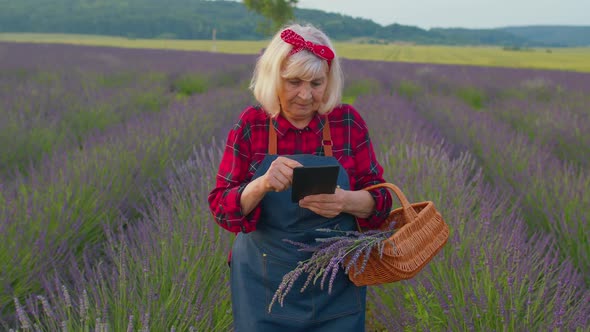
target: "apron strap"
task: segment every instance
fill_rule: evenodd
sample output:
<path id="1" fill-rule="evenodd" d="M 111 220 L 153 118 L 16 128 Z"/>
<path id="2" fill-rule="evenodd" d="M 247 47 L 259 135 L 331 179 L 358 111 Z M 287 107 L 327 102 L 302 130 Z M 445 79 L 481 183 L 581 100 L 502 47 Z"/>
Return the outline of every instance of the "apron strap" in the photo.
<path id="1" fill-rule="evenodd" d="M 326 114 L 325 118 L 325 122 L 323 128 L 323 138 L 322 143 L 325 157 L 326 156 L 331 157 L 333 156 L 332 149 L 333 142 L 332 142 L 329 123 L 328 117 Z"/>
<path id="2" fill-rule="evenodd" d="M 269 118 L 269 135 L 268 150 L 268 154 L 273 155 L 277 154 L 277 137 L 276 130 L 275 130 L 273 118 Z"/>
<path id="3" fill-rule="evenodd" d="M 322 133 L 322 144 L 325 156 L 331 157 L 333 156 L 332 151 L 332 147 L 333 143 L 332 141 L 328 117 L 326 114 Z M 268 154 L 273 155 L 277 154 L 277 137 L 276 130 L 274 126 L 274 122 L 272 118 L 269 118 L 269 124 L 268 122 L 269 130 Z"/>

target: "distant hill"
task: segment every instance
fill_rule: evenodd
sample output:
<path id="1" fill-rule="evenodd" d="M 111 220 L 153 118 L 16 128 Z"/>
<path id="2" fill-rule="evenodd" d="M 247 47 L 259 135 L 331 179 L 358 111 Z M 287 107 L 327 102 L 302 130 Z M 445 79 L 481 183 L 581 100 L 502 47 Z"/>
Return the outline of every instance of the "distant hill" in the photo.
<path id="1" fill-rule="evenodd" d="M 241 2 L 232 1 L 178 0 L 93 0 L 54 0 L 50 1 L 28 0 L 0 0 L 0 32 L 70 33 L 121 36 L 132 38 L 201 39 L 211 39 L 215 29 L 216 38 L 227 40 L 255 40 L 269 37 L 255 31 L 262 17 L 246 10 Z M 382 26 L 370 20 L 316 10 L 298 9 L 294 10 L 298 21 L 312 23 L 325 31 L 335 40 L 355 40 L 371 43 L 407 42 L 421 44 L 462 45 L 495 45 L 515 47 L 534 47 L 585 46 L 590 45 L 590 27 L 534 27 L 511 27 L 496 29 L 433 29 L 427 30 L 412 26 L 395 24 Z"/>
<path id="2" fill-rule="evenodd" d="M 590 26 L 524 26 L 520 27 L 507 27 L 498 29 L 529 40 L 532 42 L 536 42 L 555 45 L 586 47 L 590 46 Z"/>
<path id="3" fill-rule="evenodd" d="M 482 29 L 442 28 L 435 28 L 428 31 L 431 35 L 440 36 L 441 39 L 446 40 L 448 44 L 463 45 L 492 45 L 515 46 L 523 47 L 524 46 L 533 46 L 531 41 L 527 39 L 501 30 L 491 29 Z M 535 46 L 548 46 L 548 44 L 539 42 L 534 45 Z"/>

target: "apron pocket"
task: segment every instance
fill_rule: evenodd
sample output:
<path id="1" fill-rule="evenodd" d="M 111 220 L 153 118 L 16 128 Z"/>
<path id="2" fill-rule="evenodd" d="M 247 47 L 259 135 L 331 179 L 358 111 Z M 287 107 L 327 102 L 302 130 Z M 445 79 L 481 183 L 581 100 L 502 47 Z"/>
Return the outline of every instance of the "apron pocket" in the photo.
<path id="1" fill-rule="evenodd" d="M 365 305 L 366 287 L 357 287 L 350 281 L 344 271 L 340 270 L 337 275 L 334 281 L 332 290 L 330 294 L 328 292 L 328 279 L 324 285 L 324 290 L 320 289 L 319 284 L 314 288 L 315 319 L 320 321 L 327 320 L 358 313 L 365 309 Z"/>
<path id="2" fill-rule="evenodd" d="M 295 283 L 285 298 L 282 306 L 277 301 L 273 304 L 272 311 L 268 314 L 272 317 L 303 322 L 318 322 L 352 314 L 359 313 L 364 307 L 365 288 L 355 286 L 342 271 L 339 271 L 334 283 L 332 293 L 328 295 L 327 280 L 322 291 L 319 286 L 319 282 L 315 285 L 309 285 L 304 292 L 300 292 L 307 278 L 307 274 L 302 274 Z M 296 267 L 297 262 L 286 262 L 264 253 L 263 258 L 267 309 L 276 291 L 284 276 Z"/>
<path id="3" fill-rule="evenodd" d="M 285 275 L 296 267 L 297 262 L 286 262 L 273 257 L 267 254 L 263 254 L 264 275 L 266 292 L 266 313 L 273 317 L 299 321 L 308 321 L 312 320 L 313 314 L 313 292 L 309 286 L 303 293 L 300 291 L 304 284 L 305 280 L 305 275 L 300 276 L 284 299 L 283 306 L 277 301 L 273 304 L 272 311 L 268 313 L 268 308 L 277 289 Z"/>

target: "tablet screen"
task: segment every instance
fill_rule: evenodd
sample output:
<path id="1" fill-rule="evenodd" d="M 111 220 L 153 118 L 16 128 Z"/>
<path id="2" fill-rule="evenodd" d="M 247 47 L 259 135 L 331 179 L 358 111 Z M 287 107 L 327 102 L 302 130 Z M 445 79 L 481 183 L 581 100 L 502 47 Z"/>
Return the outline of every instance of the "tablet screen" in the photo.
<path id="1" fill-rule="evenodd" d="M 293 202 L 297 202 L 305 196 L 317 194 L 334 194 L 337 184 L 338 176 L 340 167 L 336 165 L 337 166 L 322 166 L 298 167 L 293 169 L 293 174 L 292 193 L 291 198 Z"/>

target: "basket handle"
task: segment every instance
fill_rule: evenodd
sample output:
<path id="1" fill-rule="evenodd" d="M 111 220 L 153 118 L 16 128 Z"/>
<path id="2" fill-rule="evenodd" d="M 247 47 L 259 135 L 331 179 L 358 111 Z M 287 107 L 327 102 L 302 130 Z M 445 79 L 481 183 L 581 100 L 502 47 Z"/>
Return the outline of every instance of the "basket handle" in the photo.
<path id="1" fill-rule="evenodd" d="M 391 183 L 379 183 L 362 189 L 367 191 L 379 188 L 386 188 L 392 190 L 395 194 L 399 200 L 402 206 L 404 217 L 408 220 L 414 220 L 418 215 L 406 197 L 400 189 L 395 185 Z"/>

